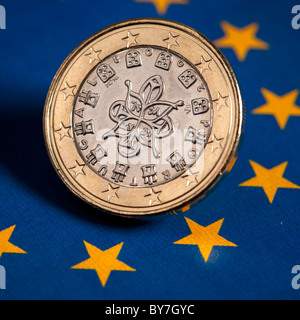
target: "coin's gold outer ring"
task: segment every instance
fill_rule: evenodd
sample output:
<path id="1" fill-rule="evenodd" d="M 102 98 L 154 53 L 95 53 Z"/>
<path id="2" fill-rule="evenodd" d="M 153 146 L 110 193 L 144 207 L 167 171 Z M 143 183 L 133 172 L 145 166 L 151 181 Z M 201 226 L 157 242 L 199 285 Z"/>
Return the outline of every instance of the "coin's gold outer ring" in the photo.
<path id="1" fill-rule="evenodd" d="M 94 206 L 122 216 L 136 216 L 152 214 L 167 211 L 181 207 L 189 203 L 193 203 L 206 195 L 226 173 L 230 171 L 236 160 L 241 142 L 244 125 L 244 111 L 242 97 L 236 77 L 228 62 L 221 52 L 204 36 L 195 30 L 185 25 L 165 19 L 149 18 L 140 18 L 125 21 L 112 25 L 94 34 L 78 46 L 66 59 L 57 72 L 51 84 L 45 103 L 43 121 L 44 136 L 47 150 L 52 163 L 59 176 L 72 192 L 88 203 Z M 178 36 L 178 41 L 169 49 L 185 57 L 200 69 L 199 62 L 201 56 L 210 61 L 210 69 L 202 74 L 209 88 L 212 98 L 215 102 L 213 107 L 214 115 L 211 137 L 217 137 L 222 143 L 218 149 L 212 150 L 212 140 L 206 146 L 203 153 L 204 168 L 191 185 L 186 186 L 186 180 L 181 176 L 160 186 L 140 188 L 126 187 L 110 184 L 116 190 L 118 195 L 108 200 L 104 192 L 108 187 L 108 181 L 94 173 L 87 165 L 83 166 L 82 174 L 75 175 L 71 168 L 79 164 L 84 164 L 76 148 L 73 137 L 61 139 L 57 133 L 60 124 L 70 128 L 69 135 L 71 132 L 73 103 L 74 97 L 63 99 L 63 86 L 67 83 L 74 88 L 74 96 L 85 77 L 96 64 L 88 62 L 86 54 L 92 47 L 101 53 L 101 60 L 115 52 L 127 48 L 125 39 L 129 32 L 133 35 L 138 34 L 137 45 L 168 46 L 167 38 Z M 218 106 L 218 96 L 227 97 L 228 105 L 224 106 Z M 148 198 L 153 193 L 155 201 L 150 204 Z M 200 161 L 192 169 L 196 171 Z"/>

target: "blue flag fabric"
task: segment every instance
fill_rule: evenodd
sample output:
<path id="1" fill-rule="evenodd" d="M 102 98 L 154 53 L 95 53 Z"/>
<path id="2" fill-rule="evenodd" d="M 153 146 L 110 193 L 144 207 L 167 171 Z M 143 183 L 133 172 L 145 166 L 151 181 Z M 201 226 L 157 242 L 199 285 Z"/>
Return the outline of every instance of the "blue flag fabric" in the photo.
<path id="1" fill-rule="evenodd" d="M 243 1 L 151 0 L 145 1 L 67 0 L 37 1 L 2 0 L 0 14 L 0 108 L 1 116 L 0 205 L 0 299 L 300 299 L 300 219 L 299 202 L 300 194 L 299 145 L 300 125 L 299 70 L 300 34 L 300 8 L 295 1 Z M 239 80 L 245 103 L 247 117 L 243 144 L 238 160 L 230 173 L 214 192 L 197 204 L 179 211 L 137 220 L 114 217 L 92 208 L 76 197 L 64 186 L 51 166 L 44 144 L 42 129 L 42 115 L 45 98 L 54 74 L 70 52 L 91 34 L 121 20 L 146 16 L 161 17 L 187 24 L 205 35 L 219 47 L 231 64 Z"/>

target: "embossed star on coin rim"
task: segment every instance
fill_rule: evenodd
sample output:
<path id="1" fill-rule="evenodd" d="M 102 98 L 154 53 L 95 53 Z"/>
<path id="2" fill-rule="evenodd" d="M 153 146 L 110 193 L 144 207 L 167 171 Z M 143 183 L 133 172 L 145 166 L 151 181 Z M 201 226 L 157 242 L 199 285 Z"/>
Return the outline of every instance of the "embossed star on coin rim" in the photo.
<path id="1" fill-rule="evenodd" d="M 159 197 L 162 191 L 160 190 L 161 191 L 156 191 L 152 188 L 151 188 L 148 194 L 145 195 L 145 199 L 146 197 L 148 201 L 149 199 L 149 206 L 153 205 L 155 202 L 159 202 L 160 204 L 161 200 L 160 201 Z"/>
<path id="2" fill-rule="evenodd" d="M 64 85 L 64 88 L 60 90 L 60 91 L 64 93 L 64 101 L 66 101 L 69 96 L 75 96 L 74 91 L 76 87 L 76 85 L 72 86 L 69 85 L 67 81 L 66 81 Z"/>
<path id="3" fill-rule="evenodd" d="M 203 56 L 201 55 L 200 63 L 199 63 L 194 66 L 199 67 L 200 67 L 200 72 L 201 74 L 205 72 L 203 71 L 209 70 L 207 71 L 212 71 L 211 67 L 210 69 L 210 64 L 212 61 L 212 59 L 205 60 Z"/>
<path id="4" fill-rule="evenodd" d="M 117 194 L 118 190 L 120 187 L 120 186 L 113 187 L 111 183 L 108 183 L 107 189 L 103 190 L 102 193 L 106 195 L 108 201 L 110 202 L 112 198 L 117 197 L 115 198 L 119 198 L 119 195 Z"/>
<path id="5" fill-rule="evenodd" d="M 179 46 L 178 42 L 177 42 L 180 35 L 175 35 L 174 37 L 170 31 L 169 34 L 168 38 L 162 40 L 165 42 L 167 42 L 167 48 L 170 49 L 171 49 L 172 46 Z"/>
<path id="6" fill-rule="evenodd" d="M 221 144 L 224 139 L 225 138 L 220 138 L 218 139 L 213 133 L 212 136 L 211 140 L 207 142 L 207 145 L 211 147 L 212 152 L 213 152 L 217 149 L 219 148 L 223 149 L 223 146 Z"/>
<path id="7" fill-rule="evenodd" d="M 219 111 L 222 106 L 227 107 L 229 107 L 227 103 L 227 99 L 229 98 L 228 94 L 227 96 L 222 96 L 219 91 L 218 94 L 218 98 L 213 100 L 214 104 L 215 102 L 217 106 L 217 111 Z"/>
<path id="8" fill-rule="evenodd" d="M 123 41 L 126 41 L 126 47 L 129 48 L 131 46 L 136 45 L 138 44 L 137 40 L 136 40 L 139 35 L 139 33 L 135 34 L 133 34 L 129 31 L 128 30 L 127 37 L 122 38 Z"/>
<path id="9" fill-rule="evenodd" d="M 59 141 L 61 141 L 64 137 L 68 137 L 71 138 L 70 132 L 71 126 L 65 126 L 61 121 L 60 126 L 60 128 L 54 131 L 59 134 Z"/>
<path id="10" fill-rule="evenodd" d="M 83 175 L 84 177 L 85 173 L 84 170 L 83 170 L 85 166 L 85 164 L 80 164 L 76 159 L 75 161 L 75 165 L 74 167 L 70 167 L 69 170 L 74 172 L 74 175 L 73 176 L 75 180 L 79 174 Z"/>
<path id="11" fill-rule="evenodd" d="M 89 57 L 89 63 L 92 64 L 96 59 L 96 61 L 100 61 L 99 55 L 101 54 L 102 50 L 95 50 L 92 46 L 89 50 L 89 52 L 84 55 L 88 57 Z"/>
<path id="12" fill-rule="evenodd" d="M 181 177 L 185 179 L 186 179 L 186 186 L 188 187 L 192 184 L 194 184 L 192 183 L 198 184 L 197 175 L 200 173 L 198 172 L 193 173 L 191 169 L 189 168 Z"/>

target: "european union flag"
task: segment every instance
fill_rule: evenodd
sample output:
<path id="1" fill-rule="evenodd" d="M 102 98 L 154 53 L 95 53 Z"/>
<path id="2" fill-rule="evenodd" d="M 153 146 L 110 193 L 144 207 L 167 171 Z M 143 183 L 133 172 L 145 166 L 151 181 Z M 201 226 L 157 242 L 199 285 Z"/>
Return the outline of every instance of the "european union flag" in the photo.
<path id="1" fill-rule="evenodd" d="M 299 63 L 300 41 L 300 5 L 292 1 L 259 1 L 136 0 L 68 0 L 38 1 L 2 0 L 0 10 L 0 101 L 1 123 L 0 200 L 0 299 L 238 299 L 300 299 L 300 217 L 299 213 L 300 181 L 299 159 L 300 155 L 299 137 L 300 133 Z M 44 102 L 52 79 L 62 62 L 74 48 L 93 33 L 117 21 L 146 16 L 166 18 L 183 23 L 201 32 L 219 47 L 231 64 L 239 80 L 244 98 L 247 118 L 243 144 L 239 157 L 229 175 L 217 189 L 196 205 L 185 207 L 180 211 L 139 219 L 118 218 L 96 210 L 75 197 L 59 180 L 49 161 L 44 143 L 42 129 L 42 117 Z"/>

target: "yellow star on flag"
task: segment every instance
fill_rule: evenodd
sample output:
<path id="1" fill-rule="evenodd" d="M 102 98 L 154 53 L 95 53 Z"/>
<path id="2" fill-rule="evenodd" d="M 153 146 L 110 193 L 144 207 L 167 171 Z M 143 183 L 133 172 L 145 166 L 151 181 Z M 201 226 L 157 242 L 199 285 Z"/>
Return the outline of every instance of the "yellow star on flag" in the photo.
<path id="1" fill-rule="evenodd" d="M 10 227 L 1 231 L 0 232 L 0 259 L 3 253 L 26 253 L 25 251 L 16 246 L 9 242 L 9 240 L 14 230 L 16 225 L 14 225 Z"/>
<path id="2" fill-rule="evenodd" d="M 158 13 L 158 14 L 163 15 L 166 13 L 170 4 L 188 4 L 189 0 L 134 0 L 137 2 L 142 2 L 153 3 Z"/>
<path id="3" fill-rule="evenodd" d="M 183 213 L 184 212 L 188 211 L 189 209 L 190 211 L 191 205 L 192 204 L 188 204 L 184 206 L 179 209 L 178 210 Z M 175 210 L 171 211 L 176 215 L 178 214 Z"/>
<path id="4" fill-rule="evenodd" d="M 187 223 L 192 233 L 189 235 L 173 243 L 175 244 L 192 245 L 197 245 L 206 263 L 213 247 L 214 246 L 238 246 L 222 237 L 218 234 L 221 227 L 224 219 L 221 219 L 205 227 L 204 227 L 189 219 L 185 217 Z"/>
<path id="5" fill-rule="evenodd" d="M 118 271 L 136 271 L 136 270 L 117 259 L 118 256 L 123 244 L 123 242 L 115 246 L 103 251 L 96 247 L 84 241 L 85 246 L 90 258 L 70 268 L 73 269 L 88 269 L 95 270 L 103 287 L 105 286 L 110 275 L 111 271 L 115 270 Z"/>
<path id="6" fill-rule="evenodd" d="M 266 101 L 266 104 L 257 108 L 252 111 L 253 114 L 272 115 L 274 116 L 279 126 L 282 130 L 284 130 L 290 116 L 300 116 L 300 108 L 295 104 L 299 93 L 296 89 L 290 92 L 285 94 L 286 95 L 279 96 L 270 91 L 266 89 L 262 88 L 261 92 L 264 97 Z"/>
<path id="7" fill-rule="evenodd" d="M 255 162 L 250 160 L 250 164 L 254 171 L 256 176 L 240 184 L 239 186 L 254 187 L 262 187 L 269 200 L 270 203 L 272 203 L 278 188 L 286 188 L 299 189 L 300 187 L 297 185 L 284 178 L 283 177 L 286 167 L 288 163 L 287 161 L 276 166 L 270 169 L 264 167 Z"/>
<path id="8" fill-rule="evenodd" d="M 269 44 L 262 40 L 256 38 L 256 34 L 260 26 L 255 22 L 248 25 L 242 28 L 239 28 L 225 21 L 221 23 L 221 27 L 225 34 L 225 36 L 219 39 L 215 40 L 215 44 L 220 47 L 227 48 L 232 48 L 240 61 L 244 61 L 250 49 L 255 49 L 266 50 L 269 48 Z"/>

